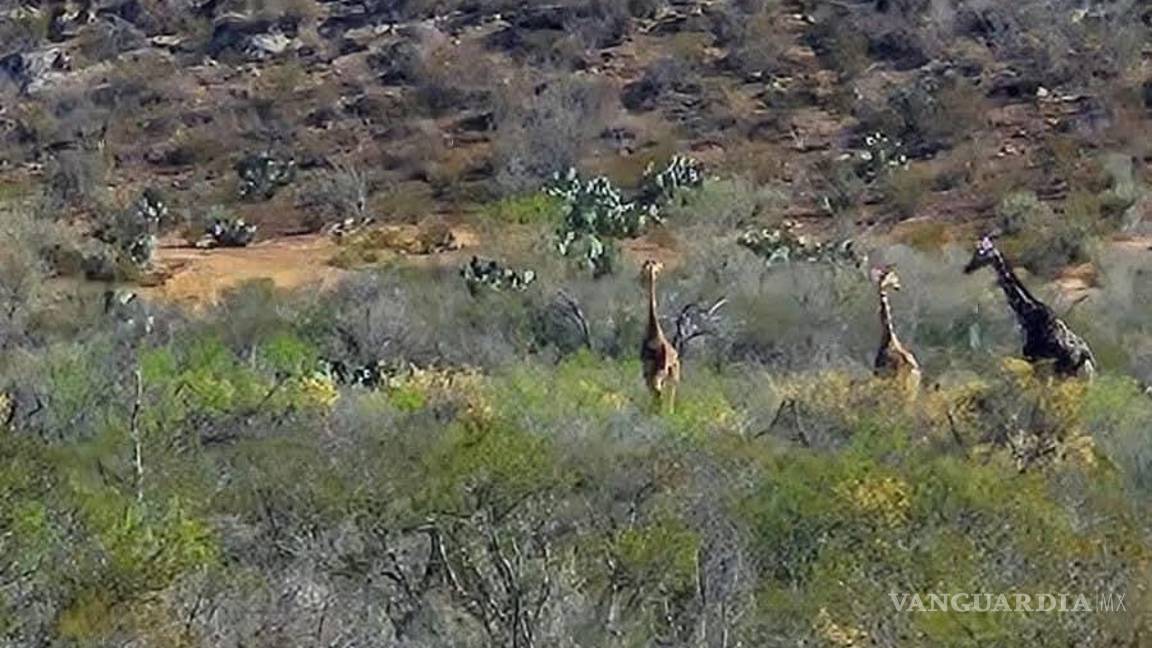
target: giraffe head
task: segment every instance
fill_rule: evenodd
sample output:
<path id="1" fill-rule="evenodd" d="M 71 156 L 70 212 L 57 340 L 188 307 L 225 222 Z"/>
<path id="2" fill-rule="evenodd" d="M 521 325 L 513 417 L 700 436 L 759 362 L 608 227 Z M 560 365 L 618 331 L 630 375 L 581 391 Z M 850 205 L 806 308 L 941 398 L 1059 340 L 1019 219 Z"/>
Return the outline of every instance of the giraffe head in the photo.
<path id="1" fill-rule="evenodd" d="M 641 269 L 641 276 L 644 281 L 654 281 L 658 274 L 664 270 L 664 263 L 656 260 L 650 259 L 644 262 Z"/>
<path id="2" fill-rule="evenodd" d="M 878 286 L 880 291 L 895 290 L 900 290 L 902 286 L 894 264 L 884 265 L 873 268 L 871 275 L 873 280 Z"/>
<path id="3" fill-rule="evenodd" d="M 970 274 L 981 268 L 992 264 L 996 255 L 996 248 L 990 236 L 984 236 L 978 242 L 975 248 L 973 255 L 962 271 L 966 274 Z"/>

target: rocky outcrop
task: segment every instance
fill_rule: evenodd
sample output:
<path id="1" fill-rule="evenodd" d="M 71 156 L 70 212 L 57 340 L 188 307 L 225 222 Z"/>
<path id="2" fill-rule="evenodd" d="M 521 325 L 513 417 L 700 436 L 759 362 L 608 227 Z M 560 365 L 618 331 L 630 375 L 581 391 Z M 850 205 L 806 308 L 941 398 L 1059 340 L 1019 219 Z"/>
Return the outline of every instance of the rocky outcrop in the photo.
<path id="1" fill-rule="evenodd" d="M 223 17 L 215 21 L 211 37 L 205 47 L 205 53 L 214 58 L 236 57 L 248 60 L 262 60 L 283 54 L 296 46 L 297 20 L 287 16 L 277 19 L 246 17 L 232 14 Z"/>
<path id="2" fill-rule="evenodd" d="M 54 46 L 22 53 L 19 52 L 0 58 L 0 76 L 5 77 L 17 86 L 25 93 L 33 92 L 51 83 L 55 77 L 57 78 L 72 70 L 72 57 L 63 47 Z"/>

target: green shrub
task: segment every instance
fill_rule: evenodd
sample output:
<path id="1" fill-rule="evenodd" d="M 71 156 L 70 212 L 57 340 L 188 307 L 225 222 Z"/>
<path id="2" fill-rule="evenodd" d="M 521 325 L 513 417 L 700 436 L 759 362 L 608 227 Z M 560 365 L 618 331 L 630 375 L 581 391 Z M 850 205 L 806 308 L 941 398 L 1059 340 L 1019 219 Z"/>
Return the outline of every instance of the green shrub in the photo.
<path id="1" fill-rule="evenodd" d="M 1065 213 L 1058 214 L 1029 191 L 1009 195 L 1002 200 L 997 210 L 1000 225 L 1008 236 L 1004 245 L 1005 251 L 1016 261 L 1035 273 L 1049 275 L 1069 264 L 1082 262 L 1090 259 L 1090 250 L 1098 223 L 1098 211 L 1075 196 L 1065 203 Z"/>
<path id="2" fill-rule="evenodd" d="M 559 221 L 562 209 L 562 201 L 556 197 L 543 192 L 537 192 L 507 198 L 486 206 L 481 213 L 482 218 L 500 223 L 523 225 L 554 225 Z"/>
<path id="3" fill-rule="evenodd" d="M 802 262 L 770 268 L 728 241 L 696 246 L 665 279 L 665 315 L 721 293 L 730 299 L 714 332 L 688 348 L 674 413 L 651 414 L 637 351 L 646 325 L 642 289 L 630 274 L 596 280 L 541 272 L 544 289 L 560 276 L 590 325 L 591 350 L 557 352 L 536 329 L 550 306 L 533 292 L 496 292 L 473 300 L 450 268 L 392 271 L 356 277 L 329 294 L 287 297 L 266 283 L 247 285 L 203 317 L 157 313 L 157 333 L 129 349 L 104 326 L 79 326 L 68 338 L 18 339 L 5 350 L 1 399 L 19 405 L 12 425 L 0 425 L 0 644 L 259 645 L 315 636 L 322 643 L 372 646 L 402 633 L 414 644 L 428 639 L 425 618 L 452 645 L 678 644 L 865 645 L 899 637 L 916 646 L 1122 643 L 1141 633 L 1149 602 L 1139 595 L 1150 574 L 1147 530 L 1152 402 L 1136 381 L 1104 371 L 1093 384 L 1040 380 L 1024 361 L 992 361 L 1019 348 L 1010 311 L 978 302 L 989 280 L 957 281 L 967 251 L 948 247 L 930 255 L 899 246 L 870 252 L 901 269 L 906 287 L 892 299 L 901 337 L 920 358 L 931 385 L 912 402 L 869 375 L 879 333 L 875 291 L 858 271 Z M 891 594 L 1095 592 L 1125 592 L 1130 614 L 1047 615 L 897 611 Z M 1108 269 L 1099 295 L 1076 311 L 1136 358 L 1149 353 L 1144 275 Z M 379 387 L 334 387 L 312 373 L 320 358 L 388 368 Z M 1057 442 L 1043 461 L 1020 462 L 1010 440 L 1046 434 Z M 143 495 L 138 497 L 133 441 L 142 441 Z M 142 378 L 142 408 L 134 413 L 134 369 Z"/>
<path id="4" fill-rule="evenodd" d="M 727 230 L 749 227 L 758 222 L 775 219 L 787 204 L 788 198 L 783 189 L 767 186 L 759 186 L 744 178 L 716 180 L 706 180 L 698 189 L 683 193 L 678 200 L 669 205 L 666 211 L 667 222 L 675 225 L 713 227 Z"/>
<path id="5" fill-rule="evenodd" d="M 1104 376 L 1092 385 L 1086 394 L 1083 415 L 1085 428 L 1093 434 L 1105 456 L 1120 469 L 1125 478 L 1140 493 L 1152 493 L 1152 402 L 1135 381 L 1119 376 Z"/>
<path id="6" fill-rule="evenodd" d="M 887 177 L 885 183 L 885 193 L 888 202 L 900 217 L 909 218 L 916 215 L 930 189 L 930 179 L 927 171 L 911 168 L 895 171 Z"/>

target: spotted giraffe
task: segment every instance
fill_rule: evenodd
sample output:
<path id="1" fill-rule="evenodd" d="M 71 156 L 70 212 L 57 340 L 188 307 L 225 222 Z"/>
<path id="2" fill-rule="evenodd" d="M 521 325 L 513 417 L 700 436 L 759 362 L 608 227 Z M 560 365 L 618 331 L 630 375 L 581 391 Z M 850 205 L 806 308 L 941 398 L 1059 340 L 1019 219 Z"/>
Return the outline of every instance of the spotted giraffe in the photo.
<path id="1" fill-rule="evenodd" d="M 654 407 L 658 409 L 662 406 L 669 411 L 673 410 L 676 389 L 680 379 L 680 365 L 678 353 L 664 333 L 659 321 L 655 283 L 657 275 L 663 268 L 663 264 L 650 259 L 643 264 L 642 273 L 647 285 L 648 295 L 648 322 L 646 334 L 641 349 L 641 355 L 644 379 L 652 395 Z"/>
<path id="2" fill-rule="evenodd" d="M 1023 284 L 990 238 L 985 236 L 978 243 L 971 259 L 964 269 L 966 275 L 989 265 L 996 273 L 998 282 L 1025 335 L 1023 350 L 1024 358 L 1033 364 L 1050 363 L 1056 374 L 1065 377 L 1082 377 L 1091 380 L 1097 371 L 1096 360 L 1088 344 L 1079 336 L 1045 304 L 1031 294 Z"/>
<path id="3" fill-rule="evenodd" d="M 893 265 L 873 269 L 872 275 L 877 287 L 880 306 L 879 312 L 882 328 L 881 343 L 874 362 L 874 376 L 894 380 L 907 395 L 913 395 L 919 390 L 922 374 L 919 364 L 914 355 L 900 342 L 894 328 L 889 297 L 889 292 L 901 290 L 901 283 Z"/>

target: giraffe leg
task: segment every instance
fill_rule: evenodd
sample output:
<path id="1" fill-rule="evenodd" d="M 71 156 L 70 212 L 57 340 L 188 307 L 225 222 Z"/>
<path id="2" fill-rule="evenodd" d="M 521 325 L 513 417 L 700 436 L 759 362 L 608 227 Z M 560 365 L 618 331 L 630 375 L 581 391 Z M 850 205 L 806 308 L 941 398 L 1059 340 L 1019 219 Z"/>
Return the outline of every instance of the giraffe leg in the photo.
<path id="1" fill-rule="evenodd" d="M 649 405 L 651 413 L 658 414 L 661 409 L 662 400 L 662 395 L 661 395 L 663 387 L 658 378 L 652 381 L 649 385 L 650 399 L 650 403 Z"/>
<path id="2" fill-rule="evenodd" d="M 1091 360 L 1085 360 L 1081 366 L 1079 373 L 1082 378 L 1089 383 L 1094 381 L 1097 371 L 1094 362 Z"/>

